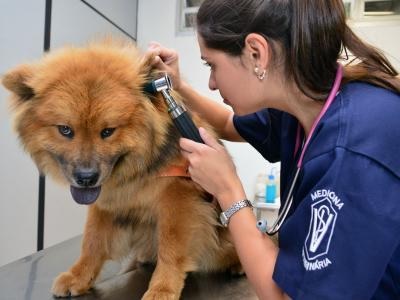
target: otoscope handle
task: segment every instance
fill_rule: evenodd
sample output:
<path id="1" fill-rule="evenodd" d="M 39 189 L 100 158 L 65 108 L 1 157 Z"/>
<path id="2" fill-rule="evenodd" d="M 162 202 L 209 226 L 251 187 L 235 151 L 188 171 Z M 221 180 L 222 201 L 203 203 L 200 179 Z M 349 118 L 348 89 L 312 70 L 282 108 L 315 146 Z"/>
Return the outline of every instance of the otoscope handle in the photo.
<path id="1" fill-rule="evenodd" d="M 185 111 L 175 118 L 173 118 L 173 121 L 175 125 L 179 131 L 181 133 L 182 137 L 187 138 L 199 143 L 204 143 L 199 133 L 198 129 L 195 125 L 193 121 L 190 117 L 187 111 Z"/>

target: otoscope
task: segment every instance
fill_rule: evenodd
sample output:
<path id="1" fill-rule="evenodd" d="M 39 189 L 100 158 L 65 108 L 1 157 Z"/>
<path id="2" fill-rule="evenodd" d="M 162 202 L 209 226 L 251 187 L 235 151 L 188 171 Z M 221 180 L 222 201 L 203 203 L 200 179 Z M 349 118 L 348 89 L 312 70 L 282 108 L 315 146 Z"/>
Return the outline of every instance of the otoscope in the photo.
<path id="1" fill-rule="evenodd" d="M 148 83 L 144 86 L 144 91 L 151 94 L 155 95 L 157 92 L 161 92 L 166 103 L 168 107 L 168 112 L 173 122 L 182 136 L 182 137 L 187 138 L 200 143 L 204 143 L 200 135 L 198 130 L 185 107 L 177 104 L 177 103 L 171 95 L 170 92 L 172 89 L 172 85 L 170 77 L 166 74 L 158 79 L 152 81 Z"/>

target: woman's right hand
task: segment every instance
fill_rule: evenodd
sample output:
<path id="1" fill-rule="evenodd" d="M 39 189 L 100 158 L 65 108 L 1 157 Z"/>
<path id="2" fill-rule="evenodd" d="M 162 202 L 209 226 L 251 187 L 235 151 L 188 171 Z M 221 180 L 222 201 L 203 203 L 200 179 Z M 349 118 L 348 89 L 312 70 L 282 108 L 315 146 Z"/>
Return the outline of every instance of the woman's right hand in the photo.
<path id="1" fill-rule="evenodd" d="M 180 78 L 178 54 L 175 50 L 163 47 L 162 45 L 156 42 L 150 42 L 146 55 L 155 56 L 152 62 L 152 66 L 157 69 L 168 74 L 172 82 L 173 90 L 179 91 L 182 83 Z"/>

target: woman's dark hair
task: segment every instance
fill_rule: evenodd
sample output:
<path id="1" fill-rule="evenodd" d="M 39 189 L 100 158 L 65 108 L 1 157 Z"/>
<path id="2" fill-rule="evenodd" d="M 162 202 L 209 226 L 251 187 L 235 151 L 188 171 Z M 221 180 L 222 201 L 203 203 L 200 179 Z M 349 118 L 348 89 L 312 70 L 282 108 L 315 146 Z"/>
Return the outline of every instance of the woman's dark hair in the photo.
<path id="1" fill-rule="evenodd" d="M 350 52 L 356 58 L 356 63 L 348 64 L 345 69 L 343 82 L 358 80 L 369 82 L 395 91 L 400 93 L 400 80 L 396 78 L 398 74 L 396 70 L 379 50 L 365 43 L 355 35 L 346 23 L 346 18 L 342 0 L 205 0 L 199 9 L 197 16 L 197 30 L 207 47 L 223 51 L 234 56 L 242 55 L 246 36 L 251 33 L 259 33 L 271 44 L 272 56 L 276 55 L 276 45 L 281 45 L 285 66 L 286 77 L 292 78 L 303 93 L 316 100 L 324 100 L 331 89 L 337 69 L 337 62 L 343 51 Z"/>

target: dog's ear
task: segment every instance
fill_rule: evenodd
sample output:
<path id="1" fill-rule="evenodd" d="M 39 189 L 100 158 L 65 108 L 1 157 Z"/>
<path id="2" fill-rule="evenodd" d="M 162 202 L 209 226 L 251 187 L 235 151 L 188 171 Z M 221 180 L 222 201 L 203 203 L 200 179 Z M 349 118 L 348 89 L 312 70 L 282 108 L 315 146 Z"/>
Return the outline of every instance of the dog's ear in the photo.
<path id="1" fill-rule="evenodd" d="M 156 106 L 163 103 L 163 101 L 158 101 L 162 98 L 160 98 L 155 95 L 159 93 L 154 94 L 155 92 L 151 86 L 150 82 L 156 78 L 160 77 L 159 76 L 160 71 L 159 71 L 152 66 L 152 63 L 155 57 L 155 53 L 147 53 L 140 58 L 139 68 L 139 72 L 142 78 L 143 78 L 143 82 L 142 91 L 148 96 L 149 96 L 153 104 Z"/>
<path id="2" fill-rule="evenodd" d="M 141 75 L 146 77 L 150 75 L 152 72 L 153 66 L 152 68 L 152 63 L 155 57 L 155 54 L 153 53 L 146 53 L 141 57 L 139 65 L 139 71 Z"/>
<path id="3" fill-rule="evenodd" d="M 17 97 L 18 101 L 26 101 L 34 97 L 35 93 L 33 87 L 29 85 L 29 81 L 33 76 L 34 71 L 32 67 L 28 65 L 22 65 L 12 70 L 5 74 L 2 78 L 2 84 Z"/>

